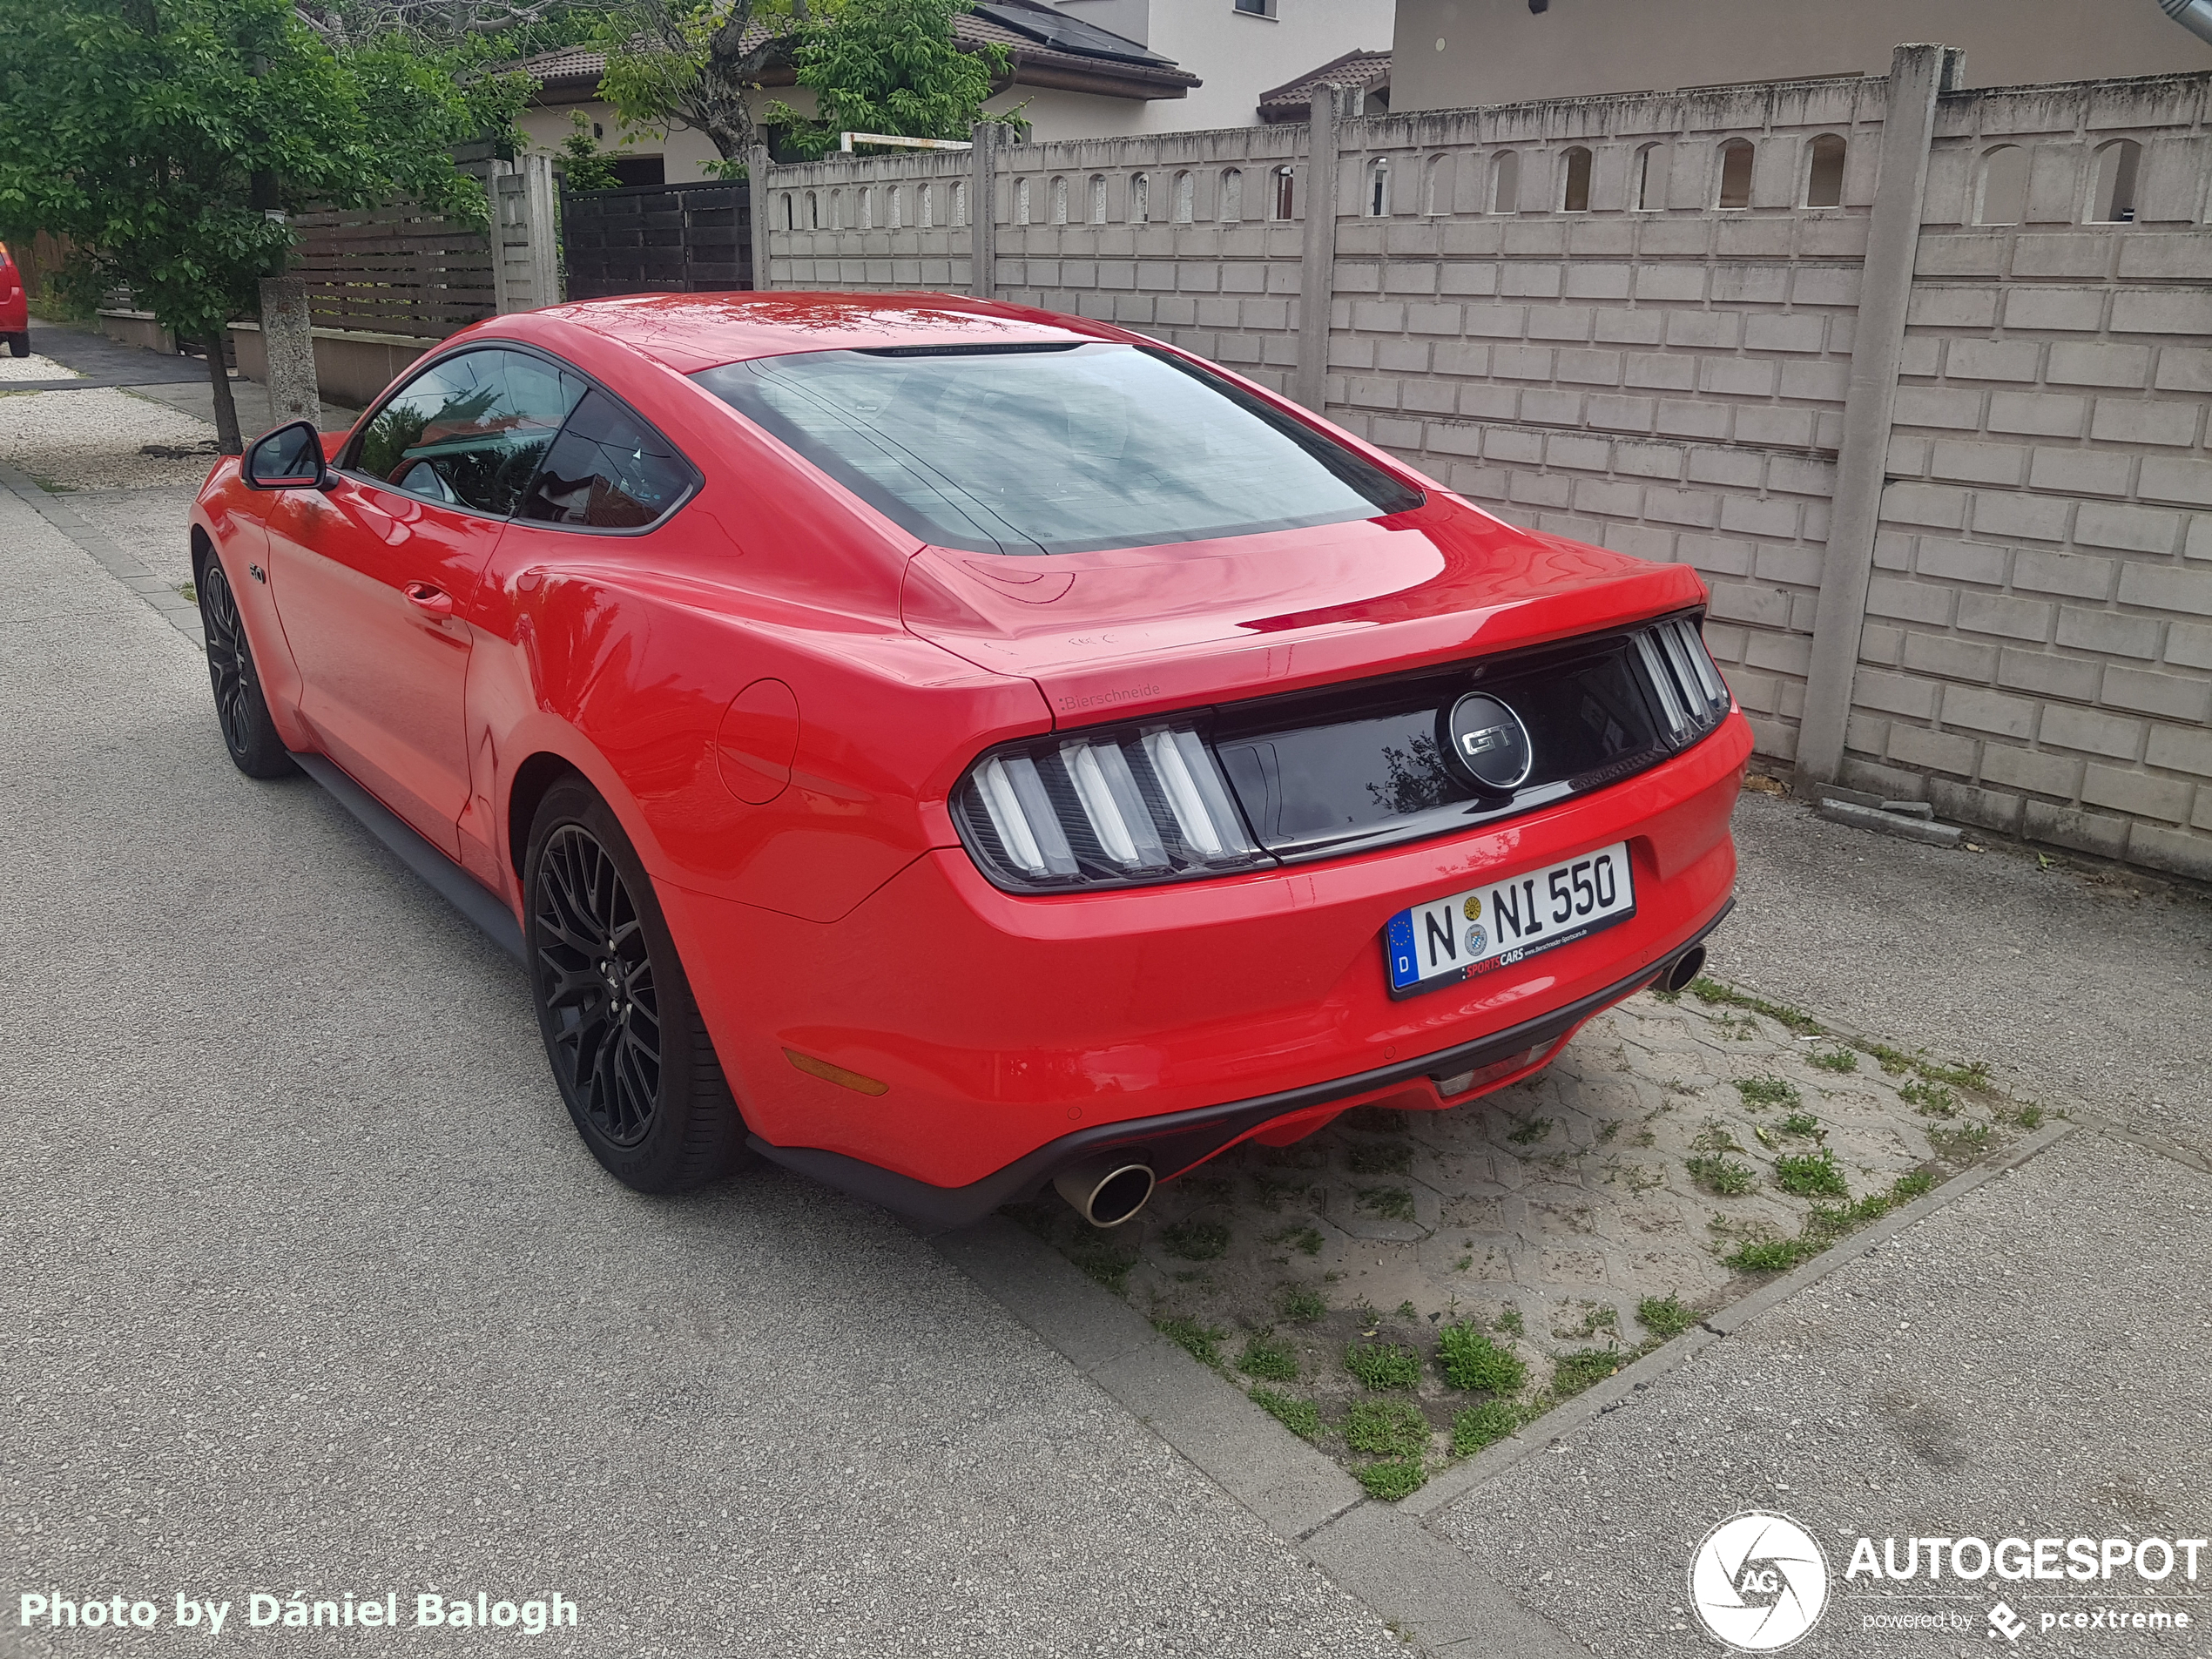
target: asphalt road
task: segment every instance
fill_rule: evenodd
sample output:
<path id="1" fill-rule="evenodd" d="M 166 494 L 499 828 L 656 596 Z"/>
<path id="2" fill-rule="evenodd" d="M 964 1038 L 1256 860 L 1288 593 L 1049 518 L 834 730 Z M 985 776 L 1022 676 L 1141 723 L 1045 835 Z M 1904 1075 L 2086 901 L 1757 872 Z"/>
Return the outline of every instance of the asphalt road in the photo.
<path id="1" fill-rule="evenodd" d="M 172 1625 L 178 1595 L 233 1603 L 226 1644 L 281 1655 L 374 1649 L 384 1633 L 241 1629 L 252 1595 L 415 1595 L 567 1598 L 581 1619 L 529 1650 L 588 1655 L 1121 1654 L 1383 1655 L 1404 1651 L 1383 1627 L 894 1222 L 772 1173 L 678 1201 L 639 1198 L 604 1178 L 577 1142 L 549 1080 L 516 968 L 406 873 L 311 783 L 253 784 L 228 765 L 211 717 L 203 659 L 185 639 L 14 497 L 0 490 L 0 685 L 10 735 L 0 754 L 8 825 L 0 889 L 16 988 L 0 1098 L 15 1143 L 0 1170 L 0 1394 L 9 1411 L 0 1445 L 0 1654 L 198 1652 Z M 152 1632 L 24 1629 L 19 1595 L 152 1602 Z M 515 1634 L 444 1630 L 440 1652 L 499 1651 Z"/>

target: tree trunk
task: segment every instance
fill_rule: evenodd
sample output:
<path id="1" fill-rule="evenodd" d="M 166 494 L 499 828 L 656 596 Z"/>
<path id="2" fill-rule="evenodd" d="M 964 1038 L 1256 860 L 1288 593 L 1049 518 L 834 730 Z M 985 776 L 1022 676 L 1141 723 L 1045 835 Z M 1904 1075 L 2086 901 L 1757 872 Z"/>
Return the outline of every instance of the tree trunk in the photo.
<path id="1" fill-rule="evenodd" d="M 242 453 L 243 447 L 237 410 L 230 383 L 226 356 L 227 328 L 218 328 L 208 339 L 206 344 L 219 454 L 234 456 Z"/>

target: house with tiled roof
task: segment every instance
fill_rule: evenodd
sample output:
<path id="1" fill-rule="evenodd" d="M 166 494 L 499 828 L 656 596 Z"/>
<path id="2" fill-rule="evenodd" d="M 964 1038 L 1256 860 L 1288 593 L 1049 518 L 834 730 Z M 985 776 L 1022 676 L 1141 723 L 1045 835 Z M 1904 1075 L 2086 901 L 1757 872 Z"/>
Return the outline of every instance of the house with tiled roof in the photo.
<path id="1" fill-rule="evenodd" d="M 1354 51 L 1345 54 L 1292 80 L 1260 94 L 1258 112 L 1260 122 L 1271 125 L 1308 120 L 1316 88 L 1325 84 L 1360 89 L 1360 116 L 1390 113 L 1391 51 Z"/>
<path id="2" fill-rule="evenodd" d="M 955 38 L 965 45 L 1005 47 L 1012 71 L 986 107 L 995 112 L 1019 108 L 1039 141 L 1249 125 L 1260 121 L 1260 94 L 1285 74 L 1350 44 L 1387 43 L 1394 0 L 982 0 L 954 19 Z M 683 128 L 625 134 L 597 90 L 606 64 L 604 52 L 579 47 L 557 50 L 510 65 L 540 83 L 522 124 L 534 146 L 556 150 L 582 116 L 627 184 L 680 183 L 700 179 L 718 156 L 706 135 Z M 772 57 L 751 99 L 756 115 L 777 99 L 806 113 L 813 92 L 796 84 L 789 59 Z"/>

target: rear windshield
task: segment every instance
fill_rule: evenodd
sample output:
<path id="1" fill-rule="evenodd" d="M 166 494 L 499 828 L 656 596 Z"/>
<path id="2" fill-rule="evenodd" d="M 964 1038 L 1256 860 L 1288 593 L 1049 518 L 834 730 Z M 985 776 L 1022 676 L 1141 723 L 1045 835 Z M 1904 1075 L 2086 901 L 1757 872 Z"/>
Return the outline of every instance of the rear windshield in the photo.
<path id="1" fill-rule="evenodd" d="M 1421 494 L 1236 387 L 1163 354 L 1101 341 L 1070 347 L 823 351 L 739 362 L 698 374 L 698 381 L 919 538 L 936 545 L 981 552 L 1035 555 L 1170 543 L 1371 518 L 1420 506 Z"/>

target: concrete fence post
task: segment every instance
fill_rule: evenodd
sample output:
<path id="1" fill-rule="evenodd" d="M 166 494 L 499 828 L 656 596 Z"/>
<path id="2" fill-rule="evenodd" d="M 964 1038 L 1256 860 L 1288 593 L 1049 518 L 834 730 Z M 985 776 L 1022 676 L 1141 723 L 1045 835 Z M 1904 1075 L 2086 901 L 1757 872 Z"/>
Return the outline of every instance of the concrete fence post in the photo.
<path id="1" fill-rule="evenodd" d="M 1292 389 L 1294 399 L 1316 414 L 1325 413 L 1337 228 L 1339 158 L 1337 132 L 1345 90 L 1328 83 L 1316 86 L 1310 107 L 1300 280 L 1299 317 L 1296 372 Z"/>
<path id="2" fill-rule="evenodd" d="M 768 183 L 769 152 L 765 145 L 755 145 L 748 151 L 747 172 L 752 270 L 750 276 L 751 287 L 759 292 L 772 287 L 768 241 L 771 219 Z"/>
<path id="3" fill-rule="evenodd" d="M 977 123 L 972 130 L 970 202 L 971 253 L 970 294 L 988 300 L 995 297 L 995 180 L 996 150 L 1004 129 L 997 123 Z"/>
<path id="4" fill-rule="evenodd" d="M 1870 217 L 1838 456 L 1796 762 L 1798 772 L 1816 782 L 1834 782 L 1841 770 L 1881 510 L 1890 437 L 1915 265 L 1938 95 L 1955 84 L 1963 53 L 1935 44 L 1905 44 L 1895 48 L 1881 134 L 1878 184 Z"/>
<path id="5" fill-rule="evenodd" d="M 262 344 L 265 354 L 265 374 L 273 426 L 305 419 L 320 428 L 321 415 L 311 318 L 304 279 L 288 276 L 262 280 L 260 285 Z"/>
<path id="6" fill-rule="evenodd" d="M 550 306 L 563 299 L 559 241 L 558 194 L 552 158 L 547 154 L 531 152 L 519 157 L 516 165 L 523 179 L 522 204 L 532 307 Z"/>

